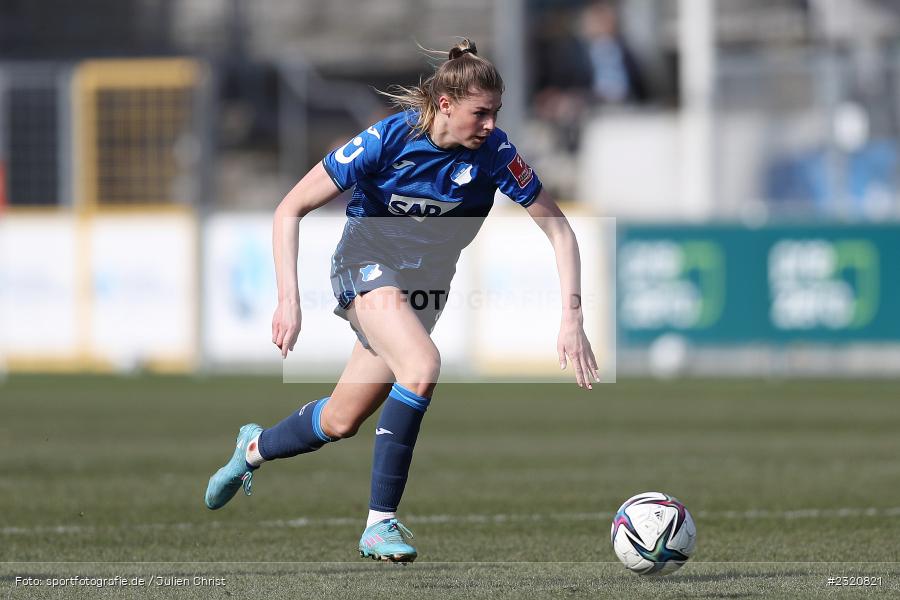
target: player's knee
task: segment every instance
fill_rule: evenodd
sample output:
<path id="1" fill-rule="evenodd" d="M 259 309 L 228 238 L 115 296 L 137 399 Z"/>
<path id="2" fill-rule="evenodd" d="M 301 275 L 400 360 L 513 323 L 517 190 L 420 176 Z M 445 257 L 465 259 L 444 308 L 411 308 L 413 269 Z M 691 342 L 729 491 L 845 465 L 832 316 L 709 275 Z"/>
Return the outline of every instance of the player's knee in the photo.
<path id="1" fill-rule="evenodd" d="M 431 351 L 411 358 L 398 375 L 398 381 L 414 393 L 421 396 L 427 395 L 438 381 L 441 368 L 441 358 L 438 350 L 434 347 Z"/>
<path id="2" fill-rule="evenodd" d="M 354 436 L 357 432 L 362 422 L 357 416 L 346 413 L 332 413 L 327 415 L 323 413 L 321 425 L 325 434 L 334 439 L 344 439 Z"/>

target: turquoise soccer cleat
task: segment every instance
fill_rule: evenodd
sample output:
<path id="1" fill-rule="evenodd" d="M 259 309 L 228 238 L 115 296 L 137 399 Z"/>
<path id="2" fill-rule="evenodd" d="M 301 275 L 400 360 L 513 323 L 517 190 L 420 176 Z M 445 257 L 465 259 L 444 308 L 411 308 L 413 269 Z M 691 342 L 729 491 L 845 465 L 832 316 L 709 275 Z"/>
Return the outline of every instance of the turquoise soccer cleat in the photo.
<path id="1" fill-rule="evenodd" d="M 418 555 L 416 549 L 404 540 L 414 538 L 413 533 L 395 518 L 381 521 L 372 525 L 365 529 L 359 543 L 359 549 L 360 557 L 399 563 L 409 563 L 414 561 Z"/>
<path id="2" fill-rule="evenodd" d="M 243 486 L 246 495 L 251 495 L 253 470 L 248 469 L 245 457 L 248 443 L 262 432 L 263 428 L 252 422 L 241 427 L 238 434 L 236 447 L 231 459 L 210 478 L 205 496 L 205 505 L 212 510 L 219 509 L 229 502 L 238 490 Z"/>

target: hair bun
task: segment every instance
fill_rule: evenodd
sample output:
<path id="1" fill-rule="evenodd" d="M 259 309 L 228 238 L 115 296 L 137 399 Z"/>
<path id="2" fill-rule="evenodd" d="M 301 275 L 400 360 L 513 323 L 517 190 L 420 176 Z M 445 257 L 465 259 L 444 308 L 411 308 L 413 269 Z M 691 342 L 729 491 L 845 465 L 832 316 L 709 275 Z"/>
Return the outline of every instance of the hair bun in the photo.
<path id="1" fill-rule="evenodd" d="M 458 44 L 449 50 L 449 60 L 454 60 L 466 54 L 471 54 L 477 56 L 477 48 L 474 42 L 468 39 L 464 39 Z"/>

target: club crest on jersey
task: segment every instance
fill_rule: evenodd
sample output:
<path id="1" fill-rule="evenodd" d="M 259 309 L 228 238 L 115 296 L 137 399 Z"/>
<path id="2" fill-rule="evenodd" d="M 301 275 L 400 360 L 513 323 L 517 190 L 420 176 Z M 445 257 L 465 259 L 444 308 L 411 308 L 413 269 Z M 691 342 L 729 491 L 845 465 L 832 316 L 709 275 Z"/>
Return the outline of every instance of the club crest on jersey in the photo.
<path id="1" fill-rule="evenodd" d="M 383 274 L 379 264 L 375 264 L 371 265 L 368 265 L 360 269 L 360 273 L 362 277 L 362 282 L 367 282 L 375 280 Z"/>
<path id="2" fill-rule="evenodd" d="M 507 167 L 515 179 L 520 188 L 525 188 L 531 181 L 533 177 L 533 171 L 531 168 L 517 152 L 515 157 L 508 163 Z"/>
<path id="3" fill-rule="evenodd" d="M 395 215 L 408 216 L 421 223 L 427 217 L 435 217 L 443 215 L 459 206 L 460 202 L 449 202 L 423 198 L 418 198 L 393 195 L 388 204 L 388 211 Z"/>
<path id="4" fill-rule="evenodd" d="M 462 186 L 472 181 L 473 178 L 472 173 L 473 165 L 466 163 L 459 163 L 454 169 L 451 176 L 452 181 L 458 185 Z"/>

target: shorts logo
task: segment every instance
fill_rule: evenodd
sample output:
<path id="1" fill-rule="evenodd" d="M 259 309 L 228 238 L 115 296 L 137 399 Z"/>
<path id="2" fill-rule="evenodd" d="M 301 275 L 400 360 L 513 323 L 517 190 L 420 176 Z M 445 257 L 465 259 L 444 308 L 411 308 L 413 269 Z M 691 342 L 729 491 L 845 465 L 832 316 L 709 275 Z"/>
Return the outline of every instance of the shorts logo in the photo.
<path id="1" fill-rule="evenodd" d="M 362 281 L 367 282 L 375 280 L 383 274 L 383 272 L 378 264 L 368 265 L 360 269 L 360 273 L 362 276 Z"/>
<path id="2" fill-rule="evenodd" d="M 515 157 L 508 163 L 507 167 L 515 179 L 520 188 L 525 188 L 531 181 L 533 177 L 533 171 L 531 168 L 517 152 Z"/>

